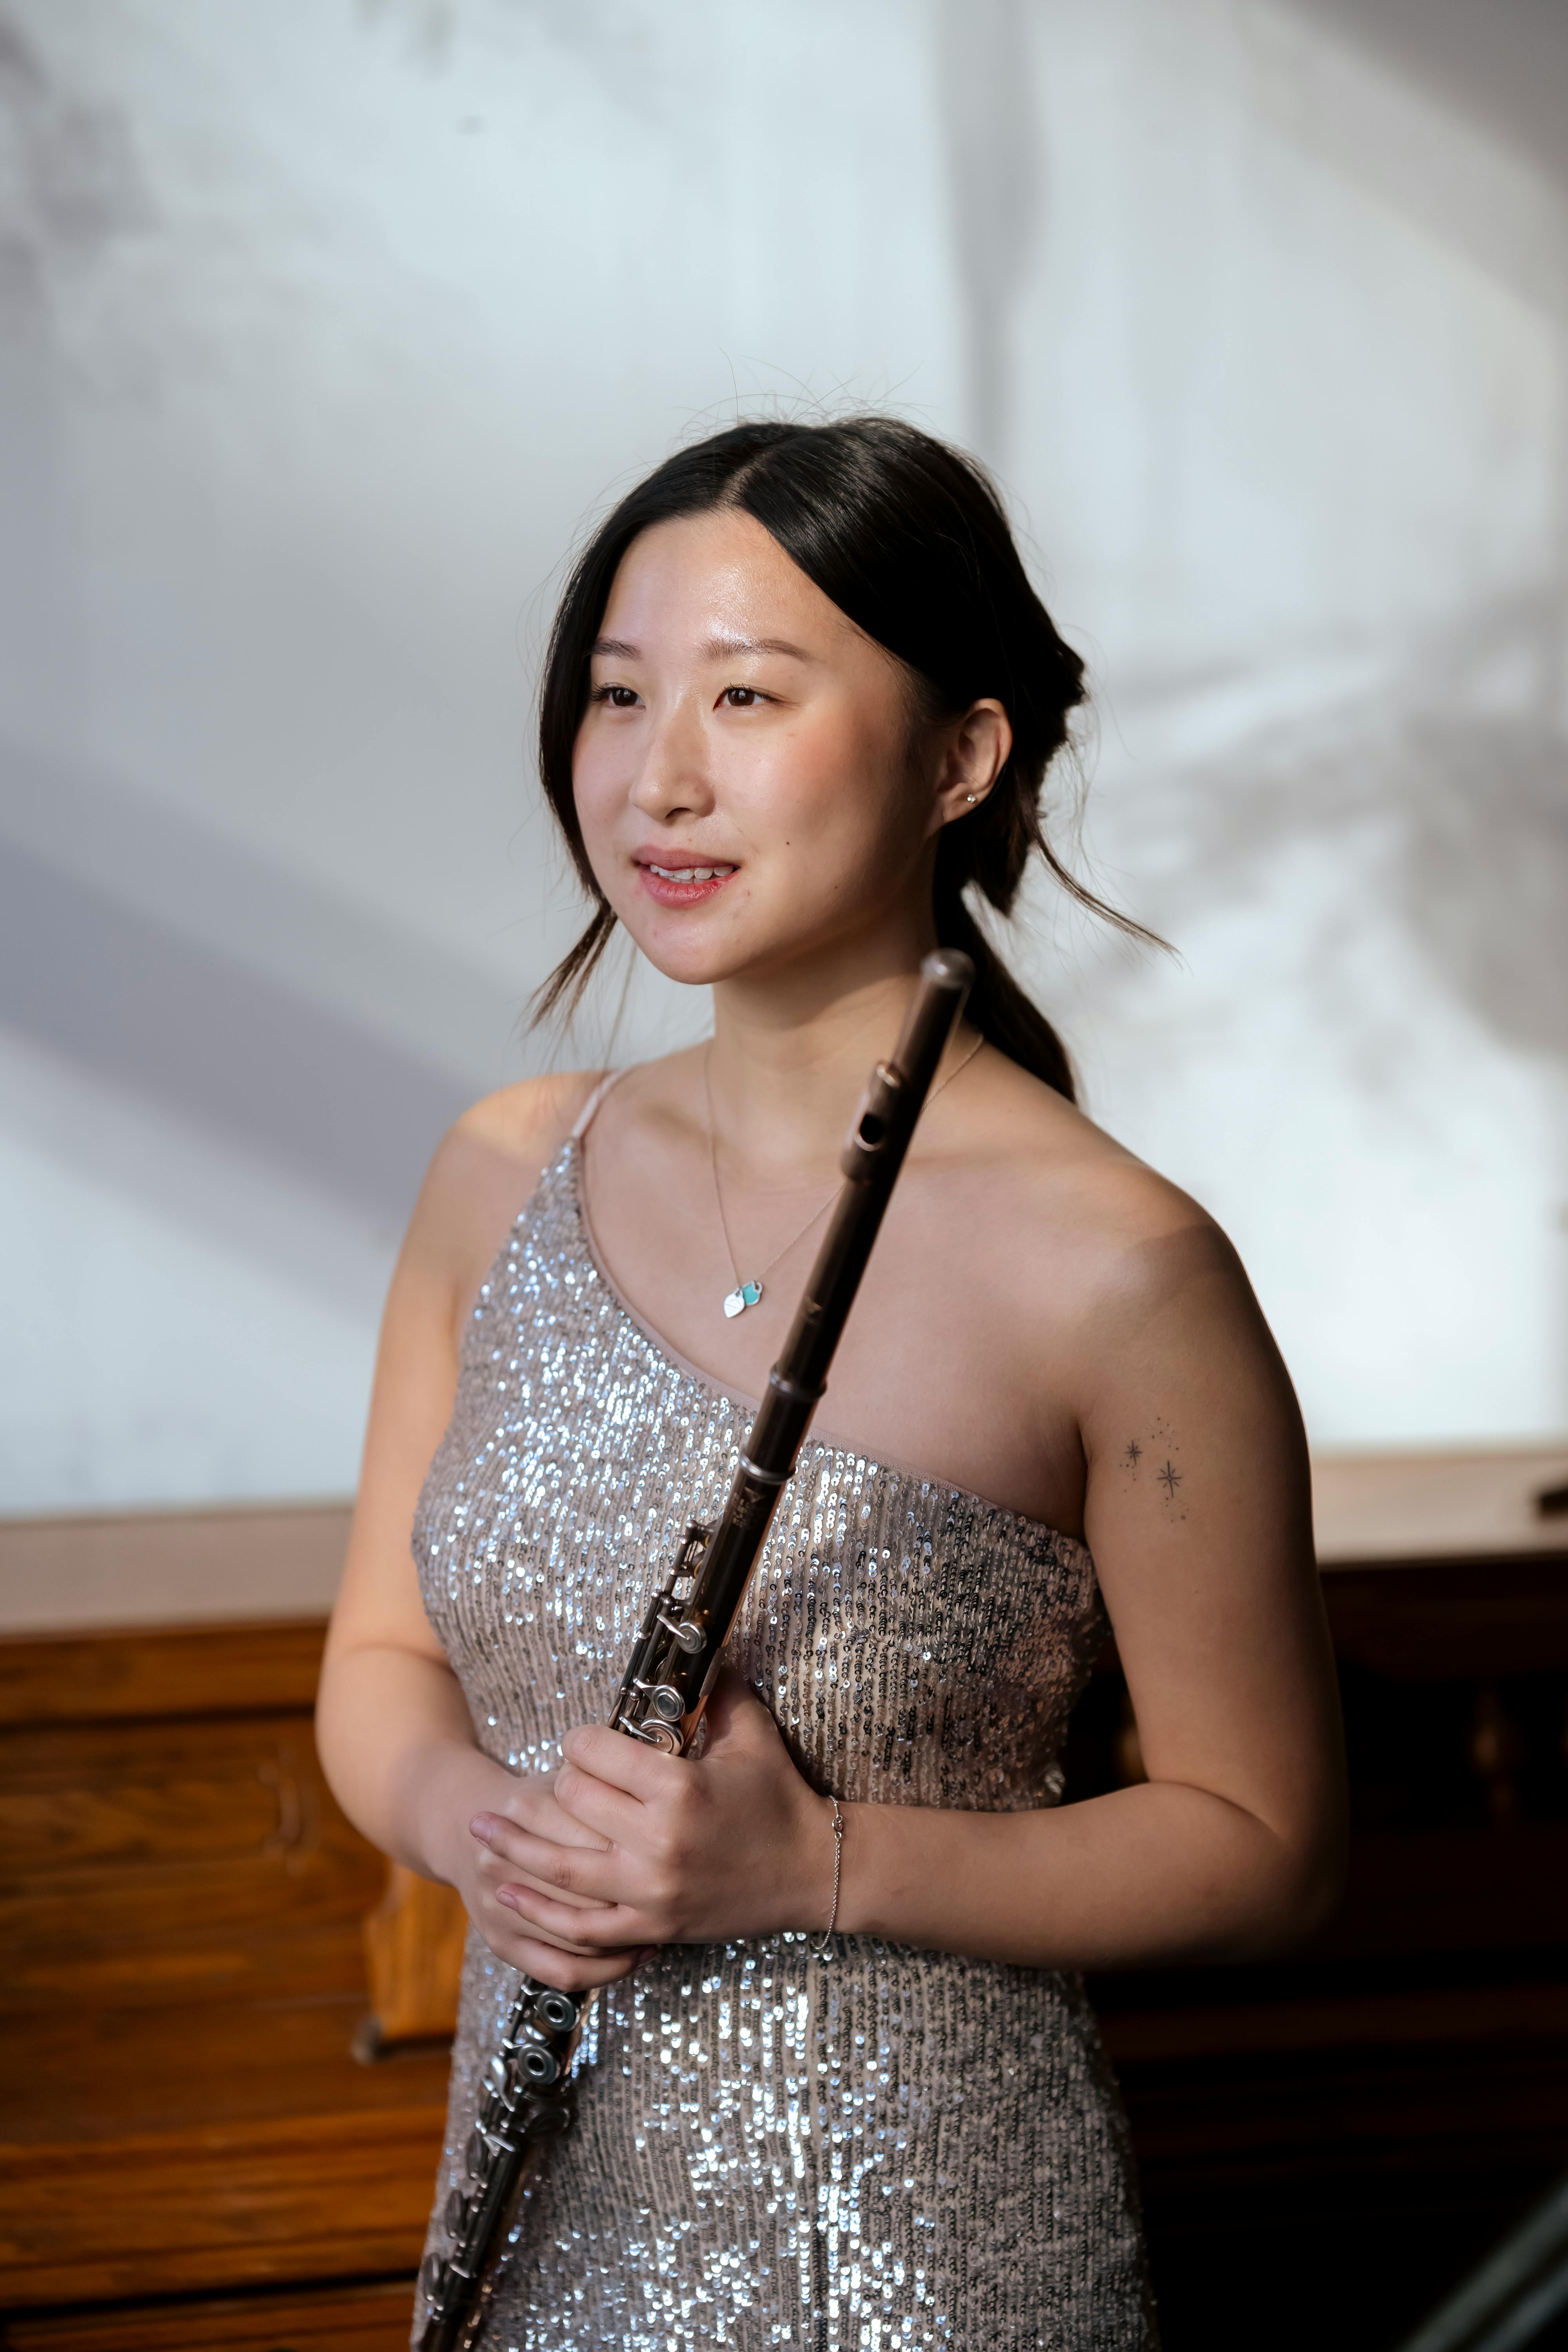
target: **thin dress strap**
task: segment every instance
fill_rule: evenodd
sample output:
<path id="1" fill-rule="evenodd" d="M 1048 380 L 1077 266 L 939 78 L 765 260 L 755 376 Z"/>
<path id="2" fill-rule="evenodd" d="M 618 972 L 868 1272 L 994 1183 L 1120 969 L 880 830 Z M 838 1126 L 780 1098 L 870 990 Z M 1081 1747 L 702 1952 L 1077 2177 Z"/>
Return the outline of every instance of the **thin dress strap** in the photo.
<path id="1" fill-rule="evenodd" d="M 624 1070 L 612 1070 L 605 1075 L 590 1093 L 571 1130 L 569 1140 L 580 1143 L 605 1096 L 624 1074 Z"/>

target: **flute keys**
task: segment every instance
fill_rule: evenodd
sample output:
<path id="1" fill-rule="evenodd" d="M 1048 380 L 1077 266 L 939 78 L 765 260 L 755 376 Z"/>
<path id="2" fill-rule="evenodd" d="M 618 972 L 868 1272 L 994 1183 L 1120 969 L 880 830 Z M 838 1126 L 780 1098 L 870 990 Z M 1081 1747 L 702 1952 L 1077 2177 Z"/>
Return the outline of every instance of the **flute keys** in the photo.
<path id="1" fill-rule="evenodd" d="M 517 2058 L 519 2072 L 531 2084 L 542 2087 L 553 2084 L 560 2078 L 561 2067 L 558 2060 L 546 2045 L 542 2042 L 525 2044 L 518 2050 Z"/>
<path id="2" fill-rule="evenodd" d="M 468 2136 L 464 2151 L 464 2160 L 468 2178 L 478 2184 L 484 2179 L 489 2160 L 490 2151 L 483 2133 L 476 2128 Z"/>
<path id="3" fill-rule="evenodd" d="M 543 1989 L 537 1994 L 533 2006 L 538 2016 L 557 2034 L 570 2032 L 576 2025 L 579 2013 L 577 2005 L 566 1993 L 555 1989 Z"/>
<path id="4" fill-rule="evenodd" d="M 471 2218 L 473 2209 L 469 2200 L 458 2189 L 454 2189 L 449 2195 L 444 2212 L 444 2221 L 448 2235 L 459 2244 L 465 2234 Z"/>
<path id="5" fill-rule="evenodd" d="M 438 2307 L 444 2303 L 450 2278 L 449 2265 L 434 2252 L 426 2256 L 420 2267 L 418 2277 L 419 2285 L 427 2299 Z"/>

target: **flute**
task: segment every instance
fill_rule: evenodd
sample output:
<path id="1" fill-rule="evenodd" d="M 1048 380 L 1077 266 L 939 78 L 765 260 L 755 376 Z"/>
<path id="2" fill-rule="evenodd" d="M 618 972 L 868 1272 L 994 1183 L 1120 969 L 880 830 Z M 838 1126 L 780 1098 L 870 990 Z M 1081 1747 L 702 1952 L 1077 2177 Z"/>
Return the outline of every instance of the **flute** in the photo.
<path id="1" fill-rule="evenodd" d="M 695 1737 L 729 1637 L 816 1407 L 920 1113 L 973 983 L 973 964 L 961 951 L 942 950 L 927 956 L 893 1055 L 874 1070 L 841 1152 L 844 1184 L 787 1338 L 735 1467 L 717 1524 L 689 1523 L 665 1581 L 648 1605 L 609 1719 L 614 1728 L 671 1755 L 685 1754 Z M 542 2166 L 549 2141 L 572 2125 L 570 2069 L 594 1996 L 574 1995 L 522 1975 L 465 2150 L 468 2187 L 452 2189 L 444 2216 L 449 2251 L 427 2254 L 418 2281 L 429 2305 L 419 2352 L 472 2352 L 512 2252 L 521 2202 Z"/>

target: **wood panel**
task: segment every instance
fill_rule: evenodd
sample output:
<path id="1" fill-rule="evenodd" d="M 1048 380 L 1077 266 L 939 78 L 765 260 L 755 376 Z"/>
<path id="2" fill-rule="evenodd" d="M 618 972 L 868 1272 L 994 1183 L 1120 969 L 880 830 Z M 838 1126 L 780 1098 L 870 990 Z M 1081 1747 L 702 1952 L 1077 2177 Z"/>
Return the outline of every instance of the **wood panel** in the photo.
<path id="1" fill-rule="evenodd" d="M 102 2006 L 63 2003 L 14 2011 L 0 2032 L 0 2137 L 15 2147 L 76 2137 L 87 2140 L 190 2127 L 221 2116 L 235 2122 L 340 2114 L 374 2133 L 380 2111 L 422 2104 L 434 2114 L 444 2103 L 447 2059 L 442 2048 L 417 2050 L 367 2068 L 352 2051 L 364 2000 L 363 1983 L 346 1990 L 306 1996 L 282 1985 L 271 1997 L 192 2004 Z"/>
<path id="2" fill-rule="evenodd" d="M 1387 2352 L 1568 2163 L 1568 1561 L 1541 1543 L 1532 1556 L 1352 1566 L 1325 1574 L 1324 1591 L 1340 1666 L 1351 1770 L 1352 1834 L 1348 1891 L 1337 1916 L 1303 1948 L 1262 1965 L 1108 1974 L 1089 1985 L 1129 2106 L 1168 2352 L 1253 2352 L 1267 2309 L 1270 2352 Z M 1121 1677 L 1108 1658 L 1073 1725 L 1068 1795 L 1085 1796 L 1125 1780 L 1135 1752 Z"/>
<path id="3" fill-rule="evenodd" d="M 411 2272 L 418 2260 L 444 2121 L 446 2058 L 438 2049 L 371 2068 L 354 2063 L 352 2044 L 366 2007 L 362 1923 L 384 1885 L 385 1864 L 338 1811 L 316 1761 L 310 1714 L 323 1630 L 319 1622 L 10 1642 L 0 1648 L 0 2305 L 21 2309 Z M 407 2288 L 399 2288 L 399 2334 L 406 2326 Z"/>
<path id="4" fill-rule="evenodd" d="M 1449 1559 L 1414 1564 L 1394 1572 L 1386 1566 L 1342 1566 L 1324 1574 L 1323 1592 L 1338 1656 L 1396 1681 L 1460 1679 L 1568 1670 L 1568 1547 L 1559 1524 L 1556 1552 L 1533 1559 Z"/>
<path id="5" fill-rule="evenodd" d="M 21 2148 L 0 2148 L 0 2236 L 6 2304 L 12 2307 L 123 2298 L 220 2286 L 413 2270 L 419 2256 L 439 2147 L 440 2113 L 420 2106 L 380 2108 L 372 2117 L 350 2113 L 205 2125 L 175 2133 L 128 2134 L 103 2140 L 33 2141 Z M 222 2106 L 222 2083 L 214 2085 L 214 2105 Z"/>
<path id="6" fill-rule="evenodd" d="M 457 2025 L 460 1975 L 468 1922 L 462 1904 L 453 1888 L 426 1881 L 400 1864 L 391 1864 L 383 1900 L 364 1921 L 364 1943 L 371 2006 L 362 2046 L 367 2054 L 379 2054 L 397 2045 L 440 2036 L 449 2040 Z"/>
<path id="7" fill-rule="evenodd" d="M 450 1898 L 403 1875 L 384 1902 L 385 1866 L 339 1815 L 315 1766 L 310 1720 L 321 1625 L 270 1622 L 0 1644 L 0 2258 L 13 2343 L 68 2347 L 365 2345 L 402 2341 L 443 2120 L 445 2058 L 428 2047 L 362 2067 L 350 2050 L 368 2002 L 361 1925 L 368 1914 L 389 2018 L 417 2028 L 447 2015 L 456 1953 Z M 1274 2331 L 1274 2352 L 1382 2347 L 1390 2314 L 1414 2318 L 1443 2268 L 1568 2151 L 1568 1561 L 1541 1536 L 1489 1559 L 1345 1565 L 1325 1579 L 1348 1713 L 1355 1822 L 1351 1888 L 1343 1912 L 1305 1952 L 1254 1969 L 1142 1972 L 1095 1987 L 1134 2124 L 1172 2352 L 1252 2352 L 1258 2303 L 1285 2256 L 1310 2273 Z M 1135 1768 L 1136 1738 L 1110 1657 L 1075 1724 L 1068 1793 L 1119 1784 Z M 1407 2267 L 1363 2327 L 1328 2292 L 1335 2248 L 1365 2240 Z M 346 2283 L 399 2273 L 371 2291 Z"/>
<path id="8" fill-rule="evenodd" d="M 313 1708 L 325 1631 L 324 1619 L 212 1624 L 117 1633 L 0 1637 L 0 1726 L 95 1721 L 287 1710 L 308 1713 Z"/>
<path id="9" fill-rule="evenodd" d="M 318 1767 L 309 1721 L 295 1716 L 245 1715 L 15 1728 L 5 1738 L 0 1811 L 0 1878 L 11 1891 L 0 1896 L 0 2011 L 37 1998 L 165 2000 L 176 1985 L 187 1999 L 225 1997 L 289 1969 L 289 1947 L 316 1989 L 359 1980 L 358 1924 L 380 1889 L 384 1865 L 335 1807 Z"/>
<path id="10" fill-rule="evenodd" d="M 35 2315 L 14 2318 L 0 2336 L 6 2352 L 406 2352 L 415 2288 L 411 2278 L 337 2287 L 331 2286 L 145 2306 L 110 2306 L 86 2312 Z"/>

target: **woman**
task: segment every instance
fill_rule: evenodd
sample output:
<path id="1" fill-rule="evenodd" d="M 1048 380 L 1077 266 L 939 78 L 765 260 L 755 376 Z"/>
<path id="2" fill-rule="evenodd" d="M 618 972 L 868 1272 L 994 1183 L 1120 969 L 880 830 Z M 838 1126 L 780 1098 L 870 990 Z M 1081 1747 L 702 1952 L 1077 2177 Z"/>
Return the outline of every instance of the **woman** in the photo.
<path id="1" fill-rule="evenodd" d="M 1031 2346 L 1134 2352 L 1155 2343 L 1121 2113 L 1077 1979 L 1081 1969 L 1254 1954 L 1309 1927 L 1333 1897 L 1342 1830 L 1335 1696 L 1313 1570 L 1306 1454 L 1290 1387 L 1234 1254 L 1205 1215 L 1079 1114 L 1062 1045 L 979 935 L 963 888 L 1007 910 L 1041 833 L 1041 785 L 1080 693 L 1080 668 L 1029 587 L 993 490 L 973 465 L 907 425 L 869 417 L 821 427 L 741 425 L 669 460 L 602 525 L 565 591 L 542 686 L 542 776 L 595 911 L 545 994 L 569 998 L 619 922 L 660 971 L 713 993 L 711 1042 L 625 1072 L 535 1079 L 480 1102 L 440 1146 L 411 1225 L 387 1308 L 359 1507 L 321 1689 L 321 1753 L 345 1811 L 386 1851 L 460 1891 L 471 1918 L 441 2203 L 520 1969 L 567 1990 L 603 1986 L 568 2137 L 554 2146 L 485 2341 L 539 2347 Z M 602 1727 L 636 1623 L 687 1519 L 714 1509 L 837 1189 L 837 1149 L 868 1070 L 896 1034 L 921 955 L 938 941 L 968 950 L 979 978 L 890 1207 L 818 1418 L 752 1583 L 699 1757 L 671 1759 Z M 1060 1808 L 1062 1735 L 1110 1620 L 1136 1708 L 1147 1783 Z"/>

